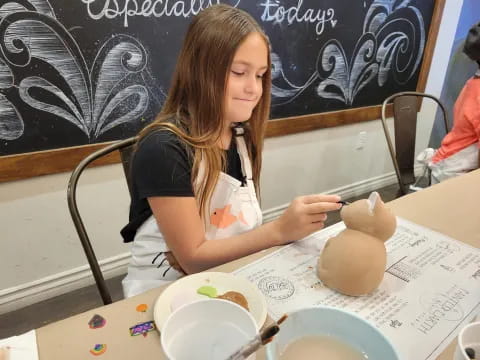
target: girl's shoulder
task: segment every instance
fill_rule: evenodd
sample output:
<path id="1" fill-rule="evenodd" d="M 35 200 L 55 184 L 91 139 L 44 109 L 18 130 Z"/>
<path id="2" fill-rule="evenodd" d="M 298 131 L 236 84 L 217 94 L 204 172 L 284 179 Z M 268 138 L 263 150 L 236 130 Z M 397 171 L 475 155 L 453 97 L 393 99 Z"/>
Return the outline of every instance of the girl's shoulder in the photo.
<path id="1" fill-rule="evenodd" d="M 159 152 L 168 154 L 172 152 L 180 153 L 183 156 L 185 156 L 191 152 L 187 144 L 182 140 L 180 136 L 175 133 L 174 132 L 164 128 L 162 128 L 153 130 L 142 138 L 140 140 L 137 146 L 136 152 L 145 152 L 149 153 L 153 152 L 157 153 Z"/>
<path id="2" fill-rule="evenodd" d="M 151 148 L 152 147 L 162 147 L 170 145 L 174 145 L 176 146 L 182 143 L 182 142 L 178 135 L 171 131 L 167 129 L 157 129 L 152 131 L 146 135 L 139 141 L 138 148 L 145 147 Z"/>
<path id="3" fill-rule="evenodd" d="M 190 166 L 191 160 L 191 156 L 187 146 L 177 134 L 167 129 L 155 129 L 141 138 L 137 146 L 133 159 L 134 167 L 143 166 L 150 163 L 164 164 L 168 162 L 177 163 L 181 163 L 186 166 Z"/>

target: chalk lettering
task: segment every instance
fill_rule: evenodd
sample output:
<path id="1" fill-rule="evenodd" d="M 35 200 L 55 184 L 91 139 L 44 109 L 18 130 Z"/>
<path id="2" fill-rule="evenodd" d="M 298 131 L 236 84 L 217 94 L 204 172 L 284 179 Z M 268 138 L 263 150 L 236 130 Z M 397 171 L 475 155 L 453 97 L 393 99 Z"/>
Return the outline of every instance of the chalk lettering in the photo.
<path id="1" fill-rule="evenodd" d="M 266 0 L 259 5 L 264 9 L 261 17 L 262 21 L 268 22 L 281 23 L 285 21 L 290 25 L 295 22 L 300 23 L 309 23 L 316 24 L 315 28 L 317 35 L 322 34 L 325 29 L 325 24 L 330 22 L 332 27 L 336 26 L 337 21 L 335 18 L 335 12 L 333 8 L 326 9 L 313 9 L 311 8 L 303 9 L 303 0 L 298 0 L 297 5 L 287 8 L 278 4 L 279 3 L 272 0 Z"/>
<path id="2" fill-rule="evenodd" d="M 112 20 L 118 18 L 123 18 L 123 23 L 124 27 L 128 27 L 130 18 L 135 17 L 182 17 L 187 18 L 193 15 L 197 15 L 202 10 L 212 5 L 221 3 L 221 0 L 178 0 L 174 1 L 166 0 L 81 0 L 86 5 L 88 16 L 94 20 L 100 20 L 104 18 Z M 232 6 L 237 7 L 242 0 L 238 0 Z M 96 11 L 93 9 L 101 9 Z"/>

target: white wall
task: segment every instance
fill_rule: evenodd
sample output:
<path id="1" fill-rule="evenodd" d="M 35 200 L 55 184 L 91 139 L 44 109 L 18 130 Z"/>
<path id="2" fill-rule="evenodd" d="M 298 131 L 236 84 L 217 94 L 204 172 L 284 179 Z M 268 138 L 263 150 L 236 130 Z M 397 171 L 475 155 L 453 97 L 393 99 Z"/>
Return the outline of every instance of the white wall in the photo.
<path id="1" fill-rule="evenodd" d="M 12 310 L 40 300 L 93 282 L 87 270 L 86 260 L 70 218 L 66 201 L 66 190 L 69 174 L 57 174 L 26 180 L 0 184 L 0 214 L 2 233 L 0 245 L 0 313 Z M 376 120 L 357 124 L 267 139 L 264 154 L 264 166 L 262 176 L 262 207 L 268 219 L 277 215 L 295 195 L 323 192 L 335 192 L 348 196 L 396 182 L 380 121 Z M 80 211 L 86 215 L 85 222 L 98 256 L 106 266 L 108 277 L 124 272 L 128 259 L 128 246 L 122 244 L 118 231 L 127 222 L 129 200 L 121 165 L 111 165 L 90 170 L 79 186 Z M 463 0 L 447 0 L 426 91 L 439 97 L 448 62 L 448 58 Z M 417 149 L 426 148 L 433 122 L 435 107 L 425 105 L 422 110 L 417 141 Z M 366 146 L 361 150 L 356 150 L 355 145 L 359 131 L 367 131 Z"/>

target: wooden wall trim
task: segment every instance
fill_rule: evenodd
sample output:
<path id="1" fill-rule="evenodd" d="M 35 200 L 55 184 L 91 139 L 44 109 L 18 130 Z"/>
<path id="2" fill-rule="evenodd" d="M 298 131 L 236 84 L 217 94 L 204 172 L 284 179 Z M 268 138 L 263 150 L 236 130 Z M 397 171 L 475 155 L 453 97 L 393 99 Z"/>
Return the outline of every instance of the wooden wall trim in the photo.
<path id="1" fill-rule="evenodd" d="M 103 143 L 20 154 L 0 157 L 0 182 L 13 181 L 43 175 L 72 171 L 82 159 L 94 152 L 112 143 L 111 141 Z M 355 123 L 368 120 L 381 118 L 381 105 L 347 110 L 274 120 L 269 121 L 266 133 L 267 138 L 288 134 Z M 93 162 L 90 167 L 117 163 L 121 161 L 119 153 L 116 151 Z M 386 110 L 389 117 L 392 113 L 391 104 Z"/>
<path id="2" fill-rule="evenodd" d="M 82 159 L 97 150 L 112 142 L 27 153 L 4 156 L 0 156 L 0 182 L 13 181 L 42 175 L 72 171 Z M 358 108 L 279 119 L 270 120 L 267 127 L 266 136 L 273 137 L 326 128 L 357 123 L 370 120 L 379 119 L 381 115 L 381 105 Z M 432 60 L 444 8 L 446 0 L 436 0 L 428 36 L 416 91 L 424 92 Z M 120 157 L 117 151 L 94 162 L 92 166 L 111 164 L 120 162 Z M 388 117 L 392 115 L 391 106 L 387 110 Z"/>
<path id="3" fill-rule="evenodd" d="M 279 119 L 269 121 L 266 132 L 267 137 L 283 136 L 289 134 L 326 128 L 357 123 L 370 120 L 381 119 L 381 105 L 377 105 L 375 106 L 358 108 L 322 113 Z M 392 111 L 392 105 L 387 106 L 387 115 L 391 117 Z"/>
<path id="4" fill-rule="evenodd" d="M 12 181 L 29 178 L 42 175 L 71 171 L 87 156 L 111 143 L 112 142 L 104 143 L 65 148 L 14 155 L 0 157 L 0 182 Z M 92 163 L 91 166 L 105 165 L 121 162 L 118 151 L 101 158 Z"/>

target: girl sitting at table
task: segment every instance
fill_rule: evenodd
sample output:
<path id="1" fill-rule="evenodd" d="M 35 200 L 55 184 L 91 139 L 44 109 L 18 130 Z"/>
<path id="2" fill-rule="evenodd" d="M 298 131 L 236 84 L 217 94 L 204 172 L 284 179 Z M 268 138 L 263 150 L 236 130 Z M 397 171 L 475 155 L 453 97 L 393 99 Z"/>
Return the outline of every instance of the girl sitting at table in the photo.
<path id="1" fill-rule="evenodd" d="M 262 159 L 263 140 L 270 107 L 271 67 L 268 38 L 250 15 L 243 11 L 226 5 L 215 5 L 200 12 L 190 24 L 179 56 L 168 97 L 158 117 L 141 132 L 131 168 L 133 189 L 129 224 L 121 230 L 125 242 L 133 241 L 131 261 L 123 285 L 125 298 L 174 281 L 185 274 L 199 272 L 267 248 L 295 241 L 323 228 L 327 212 L 340 209 L 339 196 L 318 194 L 297 197 L 278 219 L 262 225 L 262 213 L 257 200 Z"/>

